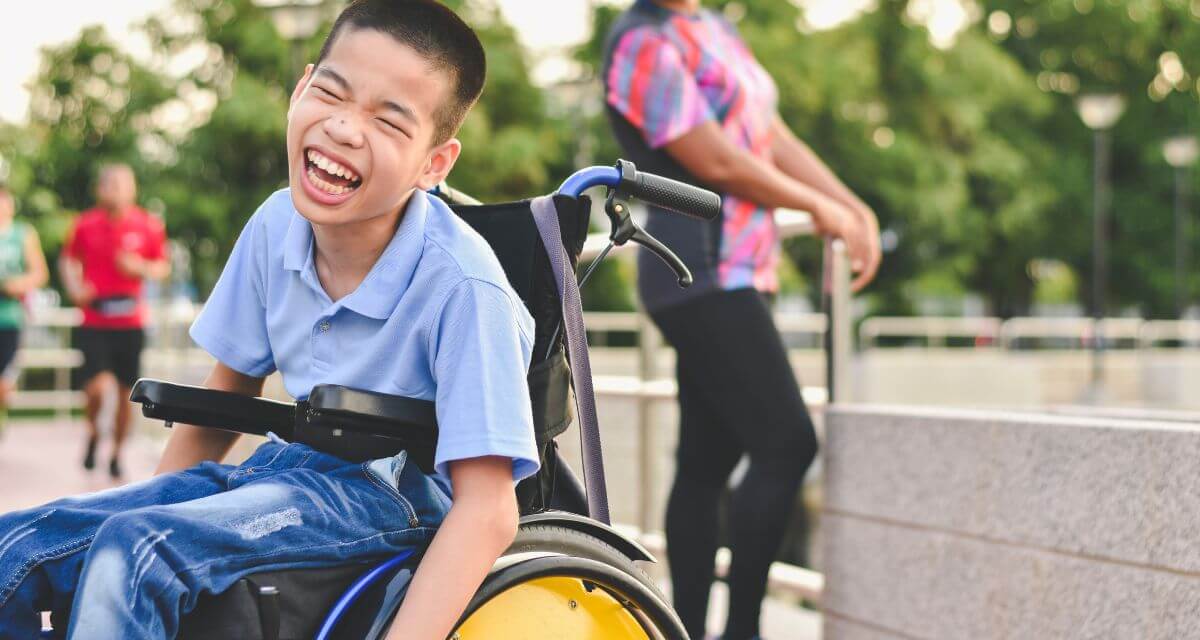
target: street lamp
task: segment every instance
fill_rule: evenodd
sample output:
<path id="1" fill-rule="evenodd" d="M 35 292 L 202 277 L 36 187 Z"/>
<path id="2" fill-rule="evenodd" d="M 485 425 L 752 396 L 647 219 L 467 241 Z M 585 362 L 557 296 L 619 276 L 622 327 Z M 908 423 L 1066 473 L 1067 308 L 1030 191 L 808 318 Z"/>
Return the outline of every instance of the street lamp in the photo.
<path id="1" fill-rule="evenodd" d="M 293 69 L 298 74 L 304 64 L 302 43 L 314 34 L 320 25 L 322 15 L 321 8 L 322 0 L 253 0 L 254 4 L 268 11 L 278 34 L 290 43 Z"/>
<path id="2" fill-rule="evenodd" d="M 1102 391 L 1103 367 L 1102 361 L 1105 338 L 1101 325 L 1106 310 L 1105 297 L 1107 285 L 1107 217 L 1110 194 L 1109 184 L 1110 130 L 1120 118 L 1125 108 L 1125 98 L 1117 94 L 1084 94 L 1077 100 L 1076 105 L 1079 116 L 1085 125 L 1093 131 L 1094 146 L 1093 197 L 1093 275 L 1092 279 L 1093 327 L 1091 384 L 1087 394 L 1093 403 L 1099 403 Z"/>
<path id="3" fill-rule="evenodd" d="M 1167 163 L 1174 168 L 1175 195 L 1174 200 L 1175 268 L 1174 280 L 1176 317 L 1181 319 L 1188 302 L 1185 284 L 1187 255 L 1187 234 L 1185 230 L 1185 212 L 1187 208 L 1190 170 L 1200 156 L 1200 147 L 1194 135 L 1179 135 L 1165 140 L 1163 147 L 1163 153 Z"/>

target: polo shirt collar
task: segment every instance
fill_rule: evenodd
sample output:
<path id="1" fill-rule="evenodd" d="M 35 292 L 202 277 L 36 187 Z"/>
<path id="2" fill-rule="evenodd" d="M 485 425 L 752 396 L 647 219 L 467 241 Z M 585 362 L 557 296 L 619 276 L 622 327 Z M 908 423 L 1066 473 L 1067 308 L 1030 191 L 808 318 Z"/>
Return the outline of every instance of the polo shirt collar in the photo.
<path id="1" fill-rule="evenodd" d="M 409 285 L 423 251 L 425 231 L 429 211 L 428 194 L 414 188 L 400 224 L 386 248 L 367 275 L 355 290 L 340 300 L 340 305 L 361 315 L 381 320 L 389 318 Z M 297 213 L 292 220 L 284 240 L 284 268 L 297 272 L 312 286 L 320 288 L 313 262 L 313 237 L 311 223 Z"/>

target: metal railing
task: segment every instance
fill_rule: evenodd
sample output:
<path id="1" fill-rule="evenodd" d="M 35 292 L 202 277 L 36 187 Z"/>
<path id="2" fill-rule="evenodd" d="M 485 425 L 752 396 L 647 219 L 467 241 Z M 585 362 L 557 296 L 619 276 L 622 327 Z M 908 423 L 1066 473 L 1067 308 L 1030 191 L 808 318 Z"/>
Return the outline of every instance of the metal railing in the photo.
<path id="1" fill-rule="evenodd" d="M 82 322 L 82 311 L 73 307 L 43 306 L 34 305 L 22 334 L 22 343 L 15 358 L 21 374 L 17 390 L 10 399 L 10 406 L 15 409 L 50 409 L 60 418 L 68 417 L 72 410 L 81 408 L 84 403 L 83 393 L 72 389 L 71 372 L 83 364 L 82 353 L 71 346 L 70 332 Z M 144 356 L 152 365 L 179 356 L 178 352 L 192 349 L 190 341 L 186 339 L 186 330 L 200 308 L 196 305 L 165 304 L 150 306 L 149 341 Z M 51 389 L 31 389 L 26 386 L 27 373 L 41 370 L 52 371 Z"/>
<path id="2" fill-rule="evenodd" d="M 975 347 L 993 347 L 1007 349 L 1017 349 L 1051 345 L 1061 348 L 1085 348 L 1097 333 L 1096 320 L 1085 317 L 1016 317 L 1005 320 L 993 317 L 874 317 L 864 320 L 859 327 L 859 343 L 863 349 L 882 348 L 885 341 L 904 343 L 919 341 L 923 347 L 945 347 L 948 340 L 955 339 Z M 1104 318 L 1099 323 L 1100 332 L 1109 348 L 1154 348 L 1167 341 L 1179 346 L 1200 346 L 1200 320 L 1145 320 L 1138 318 Z"/>

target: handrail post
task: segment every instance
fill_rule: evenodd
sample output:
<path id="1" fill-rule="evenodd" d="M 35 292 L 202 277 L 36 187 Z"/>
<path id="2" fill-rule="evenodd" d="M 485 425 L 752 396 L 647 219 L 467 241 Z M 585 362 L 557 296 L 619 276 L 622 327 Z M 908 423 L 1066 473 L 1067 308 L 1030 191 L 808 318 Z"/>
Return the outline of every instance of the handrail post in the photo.
<path id="1" fill-rule="evenodd" d="M 652 524 L 655 520 L 656 509 L 653 489 L 657 481 L 658 469 L 658 453 L 656 433 L 652 425 L 653 417 L 653 399 L 644 391 L 646 382 L 655 379 L 660 375 L 657 358 L 662 342 L 661 336 L 648 314 L 643 311 L 638 314 L 638 340 L 639 376 L 643 389 L 637 396 L 638 410 L 639 501 L 638 525 L 641 531 L 646 532 L 657 530 Z"/>
<path id="2" fill-rule="evenodd" d="M 826 354 L 826 377 L 827 395 L 829 404 L 836 402 L 844 403 L 851 400 L 850 385 L 850 362 L 852 346 L 851 333 L 852 320 L 851 313 L 850 269 L 845 245 L 841 240 L 828 239 L 825 244 L 823 276 L 823 304 L 828 320 L 825 342 Z"/>

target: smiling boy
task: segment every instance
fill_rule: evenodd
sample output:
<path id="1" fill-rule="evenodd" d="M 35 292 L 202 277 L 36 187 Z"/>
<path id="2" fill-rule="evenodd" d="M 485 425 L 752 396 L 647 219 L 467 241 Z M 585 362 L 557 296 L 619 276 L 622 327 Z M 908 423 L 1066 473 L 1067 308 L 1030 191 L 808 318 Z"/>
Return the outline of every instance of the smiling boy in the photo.
<path id="1" fill-rule="evenodd" d="M 171 638 L 202 592 L 219 592 L 254 571 L 333 565 L 417 548 L 427 548 L 389 637 L 444 639 L 497 557 L 513 539 L 518 521 L 513 482 L 534 473 L 538 465 L 525 374 L 532 346 L 532 322 L 486 243 L 439 201 L 424 193 L 448 175 L 462 147 L 453 136 L 483 87 L 484 55 L 476 35 L 452 12 L 432 0 L 355 0 L 339 16 L 315 65 L 309 65 L 291 97 L 287 133 L 290 188 L 271 195 L 247 223 L 209 300 L 192 329 L 193 339 L 218 360 L 205 384 L 212 389 L 260 395 L 265 377 L 278 369 L 290 394 L 302 400 L 315 384 L 336 384 L 435 401 L 440 430 L 433 475 L 423 474 L 404 454 L 356 463 L 273 437 L 239 467 L 219 464 L 237 435 L 179 424 L 171 436 L 155 479 L 0 517 L 0 638 L 35 638 L 38 610 L 71 611 L 68 638 Z"/>

